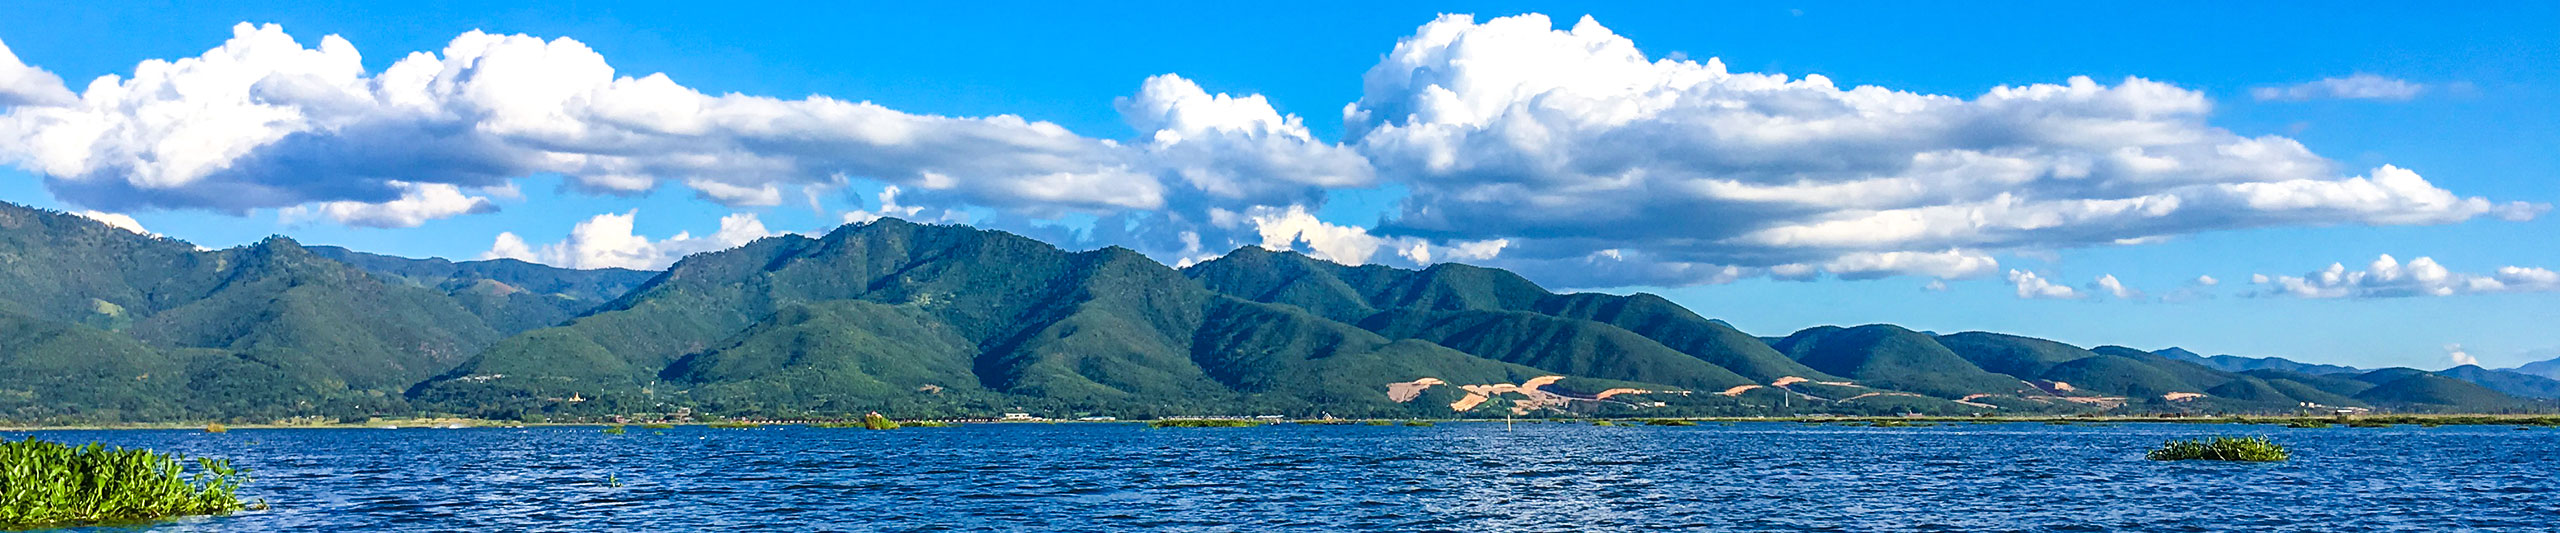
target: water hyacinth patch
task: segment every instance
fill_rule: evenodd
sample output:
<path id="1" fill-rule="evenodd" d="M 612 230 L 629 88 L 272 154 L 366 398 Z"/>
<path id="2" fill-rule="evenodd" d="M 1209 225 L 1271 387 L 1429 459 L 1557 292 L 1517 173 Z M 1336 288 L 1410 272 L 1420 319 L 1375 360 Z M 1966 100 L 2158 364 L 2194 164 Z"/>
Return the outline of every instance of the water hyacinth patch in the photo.
<path id="1" fill-rule="evenodd" d="M 0 444 L 0 527 L 15 528 L 139 522 L 181 516 L 220 514 L 265 506 L 241 502 L 234 492 L 247 478 L 245 471 L 231 466 L 227 460 L 204 458 L 193 459 L 141 449 L 108 448 L 96 443 L 76 447 L 33 439 Z"/>
<path id="2" fill-rule="evenodd" d="M 2171 440 L 2146 455 L 2147 459 L 2163 461 L 2184 460 L 2201 460 L 2263 462 L 2285 461 L 2291 457 L 2288 450 L 2264 437 L 2213 437 L 2207 439 L 2185 440 Z"/>

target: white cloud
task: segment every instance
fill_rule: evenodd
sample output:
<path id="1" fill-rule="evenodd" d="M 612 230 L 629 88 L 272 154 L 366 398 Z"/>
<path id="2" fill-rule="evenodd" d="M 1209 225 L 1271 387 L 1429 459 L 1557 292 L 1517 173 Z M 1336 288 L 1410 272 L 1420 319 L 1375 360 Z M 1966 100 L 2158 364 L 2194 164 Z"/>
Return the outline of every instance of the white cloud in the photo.
<path id="1" fill-rule="evenodd" d="M 1293 250 L 1300 243 L 1305 243 L 1311 257 L 1349 265 L 1365 265 L 1372 254 L 1389 241 L 1369 234 L 1365 228 L 1332 224 L 1318 219 L 1303 207 L 1294 205 L 1285 209 L 1260 207 L 1246 213 L 1226 215 L 1227 225 L 1239 223 L 1250 226 L 1261 237 L 1260 246 L 1275 251 Z M 1427 254 L 1419 261 L 1429 260 Z"/>
<path id="2" fill-rule="evenodd" d="M 129 215 L 91 210 L 73 211 L 72 214 L 99 222 L 115 228 L 147 236 L 159 236 L 149 231 L 137 220 Z"/>
<path id="3" fill-rule="evenodd" d="M 280 210 L 281 217 L 288 222 L 318 217 L 330 219 L 346 225 L 383 228 L 403 228 L 420 226 L 427 221 L 460 215 L 498 211 L 498 207 L 486 198 L 465 195 L 458 186 L 448 184 L 389 181 L 385 184 L 401 190 L 400 197 L 390 201 L 374 203 L 351 201 L 329 201 L 290 207 Z M 511 186 L 503 191 L 513 191 Z"/>
<path id="4" fill-rule="evenodd" d="M 2513 266 L 2502 267 L 2487 275 L 2454 272 L 2429 257 L 2419 257 L 2404 264 L 2386 253 L 2370 263 L 2362 270 L 2349 270 L 2341 263 L 2334 263 L 2328 268 L 2301 276 L 2274 276 L 2259 274 L 2251 276 L 2254 284 L 2270 286 L 2260 295 L 2281 295 L 2308 298 L 2378 298 L 2491 293 L 2560 291 L 2560 274 L 2548 269 Z"/>
<path id="5" fill-rule="evenodd" d="M 1972 98 L 1836 85 L 1827 77 L 1732 72 L 1721 60 L 1650 59 L 1633 43 L 1586 17 L 1564 31 L 1535 14 L 1479 22 L 1465 15 L 1443 16 L 1402 41 L 1364 77 L 1364 97 L 1344 111 L 1348 136 L 1387 180 L 1406 183 L 1413 194 L 1378 233 L 1443 238 L 1509 238 L 1515 264 L 1580 259 L 1595 250 L 1619 250 L 1668 264 L 1642 270 L 1669 278 L 1604 280 L 1676 285 L 1709 281 L 1726 267 L 1792 272 L 1806 265 L 1867 264 L 1859 254 L 1934 253 L 1952 249 L 1974 253 L 2147 243 L 2196 232 L 2271 226 L 2345 224 L 2442 224 L 2481 216 L 2528 219 L 2547 207 L 2460 197 L 2400 167 L 2380 166 L 2364 177 L 2348 176 L 2291 138 L 2240 136 L 2205 122 L 2211 106 L 2203 93 L 2136 77 L 2110 85 L 2080 77 L 2057 84 L 1997 87 Z M 1913 261 L 1919 269 L 1833 272 L 1837 275 L 1938 274 Z M 1564 285 L 1582 285 L 1570 269 L 1556 269 Z"/>
<path id="6" fill-rule="evenodd" d="M 0 43 L 0 107 L 66 105 L 78 100 L 66 87 L 59 77 L 50 72 L 24 64 L 5 43 Z"/>
<path id="7" fill-rule="evenodd" d="M 1295 118 L 1279 115 L 1259 96 L 1208 95 L 1187 79 L 1159 75 L 1123 106 L 1148 135 L 1136 144 L 1079 136 L 1057 125 L 1013 116 L 951 117 L 905 113 L 869 103 L 814 96 L 793 100 L 738 94 L 707 95 L 662 75 L 624 75 L 580 41 L 470 32 L 456 37 L 440 51 L 408 54 L 379 72 L 367 72 L 353 43 L 333 35 L 306 49 L 279 26 L 240 24 L 230 40 L 198 57 L 142 62 L 129 77 L 103 76 L 66 106 L 14 106 L 0 117 L 0 158 L 43 176 L 51 190 L 72 203 L 103 208 L 194 208 L 230 212 L 325 203 L 321 209 L 405 200 L 416 186 L 502 187 L 508 179 L 538 173 L 561 173 L 575 190 L 643 194 L 663 182 L 680 182 L 703 198 L 732 206 L 777 206 L 785 185 L 836 184 L 853 177 L 892 184 L 935 203 L 978 206 L 1045 217 L 1155 210 L 1201 212 L 1207 205 L 1247 206 L 1321 202 L 1323 186 L 1368 185 L 1375 177 L 1356 152 L 1310 138 Z M 33 79 L 12 57 L 0 62 L 0 77 Z M 414 226 L 412 219 L 359 217 L 341 219 Z M 449 217 L 472 210 L 412 211 Z"/>
<path id="8" fill-rule="evenodd" d="M 1347 143 L 1326 142 L 1261 95 L 1216 93 L 1173 73 L 1151 77 L 1113 104 L 1137 136 L 1099 139 L 1021 116 L 952 117 L 908 113 L 863 101 L 706 93 L 659 74 L 625 73 L 576 40 L 471 32 L 368 72 L 353 43 L 328 35 L 307 48 L 276 26 L 237 25 L 230 40 L 198 57 L 140 62 L 127 76 L 103 76 L 78 93 L 0 49 L 0 100 L 23 102 L 0 113 L 0 159 L 40 175 L 57 197 L 91 210 L 200 209 L 237 214 L 270 207 L 353 225 L 400 227 L 495 208 L 480 195 L 520 199 L 512 178 L 558 173 L 572 191 L 639 195 L 676 183 L 703 199 L 735 207 L 781 205 L 787 189 L 812 198 L 862 182 L 883 186 L 878 207 L 841 213 L 846 221 L 920 216 L 929 204 L 944 218 L 1063 239 L 1070 248 L 1120 244 L 1169 260 L 1189 261 L 1240 245 L 1289 246 L 1346 262 L 1483 261 L 1565 287 L 1719 283 L 1750 276 L 1859 279 L 1903 275 L 1957 280 L 1999 274 L 1996 253 L 2022 256 L 2081 246 L 2136 246 L 2200 232 L 2272 226 L 2446 224 L 2481 217 L 2528 220 L 2549 207 L 2457 195 L 2406 169 L 2384 164 L 2358 176 L 2285 136 L 2243 137 L 2207 123 L 2212 104 L 2203 93 L 2136 77 L 2106 84 L 2084 77 L 1954 96 L 1836 85 L 1829 77 L 1733 72 L 1720 59 L 1654 58 L 1588 17 L 1562 31 L 1541 14 L 1486 20 L 1446 15 L 1402 38 L 1362 79 L 1362 97 L 1343 108 Z M 1393 215 L 1371 228 L 1315 218 L 1331 190 L 1394 187 L 1410 193 Z M 657 263 L 667 255 L 604 237 L 504 251 L 568 263 Z"/>
<path id="9" fill-rule="evenodd" d="M 2479 365 L 2478 359 L 2467 352 L 2462 345 L 2458 343 L 2444 345 L 2444 349 L 2449 359 L 2453 362 L 2455 366 L 2464 366 L 2469 365 L 2474 366 Z"/>
<path id="10" fill-rule="evenodd" d="M 845 223 L 866 223 L 886 217 L 911 218 L 917 217 L 924 207 L 901 205 L 898 198 L 901 189 L 894 185 L 885 187 L 876 196 L 879 207 L 877 212 L 859 209 L 844 213 L 842 218 Z"/>
<path id="11" fill-rule="evenodd" d="M 2334 77 L 2288 86 L 2254 88 L 2250 93 L 2257 101 L 2302 101 L 2320 99 L 2411 100 L 2427 89 L 2425 85 L 2368 73 L 2357 73 L 2346 77 Z"/>
<path id="12" fill-rule="evenodd" d="M 1944 292 L 1949 290 L 1949 286 L 1942 279 L 1933 279 L 1923 285 L 1922 289 L 1927 292 Z"/>
<path id="13" fill-rule="evenodd" d="M 2200 275 L 2191 282 L 2199 286 L 2217 286 L 2221 281 L 2210 275 Z"/>
<path id="14" fill-rule="evenodd" d="M 2053 283 L 2033 272 L 2021 270 L 2009 270 L 2006 278 L 2015 288 L 2017 296 L 2022 299 L 2076 299 L 2082 296 L 2078 291 L 2069 286 Z"/>
<path id="15" fill-rule="evenodd" d="M 2133 289 L 2125 285 L 2117 278 L 2111 274 L 2105 274 L 2094 280 L 2090 286 L 2093 290 L 2110 295 L 2119 300 L 2140 300 L 2147 296 L 2141 291 Z"/>
<path id="16" fill-rule="evenodd" d="M 620 214 L 600 214 L 576 225 L 563 241 L 534 248 L 513 232 L 500 233 L 482 259 L 508 258 L 578 269 L 619 268 L 650 270 L 663 269 L 688 255 L 731 248 L 773 235 L 753 213 L 738 213 L 724 216 L 717 231 L 708 236 L 696 237 L 685 231 L 656 242 L 633 232 L 637 209 Z"/>

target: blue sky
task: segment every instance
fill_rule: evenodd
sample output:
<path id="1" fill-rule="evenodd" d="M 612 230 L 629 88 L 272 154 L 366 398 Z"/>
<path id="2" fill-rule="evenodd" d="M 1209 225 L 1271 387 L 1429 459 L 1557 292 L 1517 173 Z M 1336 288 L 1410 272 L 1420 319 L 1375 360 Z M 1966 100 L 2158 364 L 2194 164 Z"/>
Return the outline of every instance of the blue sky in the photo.
<path id="1" fill-rule="evenodd" d="M 872 169 L 870 160 L 963 155 L 913 174 L 729 183 L 779 183 L 780 201 L 712 199 L 686 179 L 729 180 L 650 167 L 651 184 L 614 188 L 595 174 L 522 164 L 483 178 L 451 177 L 445 168 L 369 166 L 369 178 L 314 172 L 289 180 L 208 175 L 186 187 L 237 179 L 290 199 L 251 204 L 227 189 L 65 188 L 64 184 L 141 183 L 138 169 L 34 166 L 22 153 L 0 170 L 0 201 L 128 214 L 149 230 L 219 248 L 278 234 L 405 256 L 483 257 L 503 232 L 524 244 L 525 257 L 571 266 L 654 260 L 764 233 L 824 231 L 857 212 L 974 222 L 1090 246 L 1126 244 L 1171 262 L 1308 229 L 1280 244 L 1319 253 L 1341 231 L 1378 249 L 1369 261 L 1414 266 L 1398 249 L 1419 242 L 1435 257 L 1516 268 L 1551 286 L 1654 291 L 1765 336 L 1812 325 L 1890 322 L 1922 329 L 2007 331 L 2087 344 L 2170 347 L 2371 366 L 2450 367 L 2455 350 L 2493 368 L 2560 356 L 2560 294 L 2532 283 L 2531 269 L 2560 268 L 2550 205 L 2560 194 L 2560 45 L 2550 4 L 2483 4 L 2456 11 L 2399 5 L 2231 6 L 2213 3 L 2027 11 L 2012 5 L 1796 4 L 1637 5 L 1548 3 L 1211 5 L 1172 3 L 1095 8 L 1031 2 L 959 6 L 598 3 L 545 7 L 498 3 L 219 6 L 200 3 L 88 5 L 10 2 L 0 39 L 25 64 L 58 76 L 73 93 L 101 75 L 135 76 L 137 62 L 199 56 L 233 38 L 235 23 L 276 24 L 303 48 L 337 34 L 360 53 L 363 76 L 378 76 L 413 52 L 440 53 L 464 32 L 574 39 L 626 78 L 658 73 L 699 94 L 873 102 L 911 129 L 944 127 L 926 117 L 1015 116 L 1059 125 L 1071 139 L 979 120 L 951 127 L 998 141 L 844 156 L 786 154 L 811 167 Z M 2091 119 L 2229 136 L 2139 145 L 2153 153 L 2276 136 L 2307 151 L 2282 161 L 2186 159 L 2187 168 L 2245 167 L 2209 181 L 2347 181 L 2387 164 L 2423 175 L 2425 188 L 2484 202 L 2482 210 L 2416 203 L 2225 211 L 2191 193 L 2178 213 L 2131 223 L 2101 218 L 2010 234 L 1863 242 L 1854 249 L 1703 240 L 1765 222 L 1731 199 L 1621 207 L 1581 188 L 1595 178 L 1681 175 L 1713 180 L 1767 168 L 1683 164 L 1715 150 L 1681 143 L 1736 133 L 1728 121 L 1527 128 L 1497 120 L 1456 125 L 1494 140 L 1558 134 L 1543 144 L 1422 146 L 1421 120 L 1393 117 L 1428 105 L 1420 82 L 1382 85 L 1363 80 L 1441 13 L 1476 14 L 1461 29 L 1480 42 L 1534 38 L 1493 32 L 1496 17 L 1542 12 L 1559 39 L 1586 14 L 1613 34 L 1587 43 L 1628 42 L 1646 58 L 1719 59 L 1729 72 L 1826 77 L 1841 90 L 1861 85 L 1977 103 L 1995 87 L 2066 83 L 2077 75 L 2120 90 L 2135 76 L 2205 103 L 2162 122 L 2137 110 Z M 1161 73 L 1207 94 L 1255 95 L 1294 126 L 1216 104 L 1195 112 L 1205 129 L 1130 118 Z M 1893 125 L 1851 140 L 1714 153 L 1819 163 L 1875 155 L 1842 146 L 1975 146 Z M 367 205 L 418 191 L 382 182 L 446 183 L 496 209 L 430 209 L 415 218 L 366 222 Z M 2423 256 L 2450 270 L 2453 282 L 2320 282 L 2311 274 L 2336 262 L 2360 272 L 2384 253 L 2409 266 Z M 1049 156 L 1146 161 L 1127 173 L 1013 182 Z M 1529 60 L 1480 54 L 1466 67 L 1535 81 L 1590 58 Z M 1940 253 L 1997 262 L 1859 270 L 1842 262 L 1861 254 Z M 2107 153 L 2086 140 L 2049 132 L 1983 153 Z M 2017 124 L 2087 109 L 2059 106 L 2012 112 L 1984 104 L 1915 119 L 1998 116 Z M 1179 172 L 1200 167 L 1260 192 L 1226 196 L 1183 188 Z M 1456 150 L 1462 161 L 1573 160 L 1562 167 L 1428 166 L 1430 149 Z M 571 228 L 608 214 L 631 214 L 628 231 L 576 242 Z M 2022 298 L 2016 271 L 2070 288 L 2071 298 Z M 1635 219 L 1525 222 L 1576 209 L 1646 212 Z M 2042 200 L 2086 184 L 2023 183 L 2011 196 Z M 1141 151 L 1162 129 L 1207 149 Z M 1170 184 L 1163 194 L 1110 188 L 1142 175 Z M 878 194 L 894 184 L 918 211 L 892 212 Z M 1989 194 L 1978 175 L 1926 187 Z M 1521 99 L 1552 114 L 1610 108 Z M 1111 223 L 1161 232 L 1122 239 L 1093 229 Z M 2103 274 L 2145 294 L 2117 296 L 2093 284 Z M 1349 125 L 1343 111 L 1353 103 L 1387 117 Z M 1643 266 L 1585 268 L 1611 250 Z M 2311 278 L 2299 293 L 2251 276 Z M 1203 245 L 1188 251 L 1166 237 L 1182 227 Z M 1521 192 L 1510 204 L 1470 200 L 1495 191 Z M 1418 79 L 1463 69 L 1446 64 L 1404 73 Z M 1804 217 L 1807 224 L 1865 212 L 1838 209 Z M 2029 133 L 1951 129 L 1966 135 L 2029 138 Z M 1933 207 L 1979 210 L 1984 195 Z M 1554 174 L 1614 164 L 1612 175 Z M 1490 257 L 1465 246 L 1505 241 Z M 1289 206 L 1303 207 L 1313 221 L 1286 218 Z M 1412 209 L 1460 217 L 1435 223 Z M 340 132 L 329 141 L 378 141 Z M 378 126 L 384 114 L 347 119 Z M 1730 265 L 1737 276 L 1699 274 Z M 2497 291 L 2462 283 L 2502 281 Z"/>

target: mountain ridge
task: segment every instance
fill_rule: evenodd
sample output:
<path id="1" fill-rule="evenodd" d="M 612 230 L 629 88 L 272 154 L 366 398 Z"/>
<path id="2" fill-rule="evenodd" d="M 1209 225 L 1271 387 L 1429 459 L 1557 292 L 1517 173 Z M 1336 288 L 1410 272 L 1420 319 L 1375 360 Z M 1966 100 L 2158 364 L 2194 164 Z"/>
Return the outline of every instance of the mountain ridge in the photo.
<path id="1" fill-rule="evenodd" d="M 2539 383 L 2510 372 L 2467 369 L 2320 375 L 2273 363 L 2234 372 L 2180 349 L 2089 348 L 1989 331 L 1939 335 L 1887 325 L 1813 327 L 1781 337 L 1756 337 L 1652 294 L 1555 293 L 1509 271 L 1448 262 L 1419 269 L 1344 265 L 1252 246 L 1178 269 L 1117 246 L 1076 252 L 1008 232 L 884 219 L 812 235 L 785 234 L 683 258 L 665 271 L 569 270 L 510 260 L 409 259 L 272 238 L 247 246 L 215 251 L 15 204 L 0 206 L 0 349 L 0 369 L 71 376 L 61 383 L 0 379 L 0 419 L 53 420 L 355 418 L 400 414 L 576 419 L 690 411 L 730 416 L 820 416 L 877 410 L 907 416 L 983 416 L 1012 411 L 1134 417 L 1232 413 L 1408 417 L 1556 413 L 1658 416 L 1786 414 L 2265 413 L 2376 408 L 2500 412 L 2550 409 Z"/>

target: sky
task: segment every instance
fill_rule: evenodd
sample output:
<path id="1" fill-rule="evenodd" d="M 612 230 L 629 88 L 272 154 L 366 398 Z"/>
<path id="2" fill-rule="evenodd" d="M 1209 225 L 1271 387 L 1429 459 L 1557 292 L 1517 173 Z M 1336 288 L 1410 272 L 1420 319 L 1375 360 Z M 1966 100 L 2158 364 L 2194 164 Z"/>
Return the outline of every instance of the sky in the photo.
<path id="1" fill-rule="evenodd" d="M 2560 356 L 2560 221 L 2560 6 L 2487 2 L 2450 9 L 2395 4 L 2062 6 L 2036 11 L 2019 4 L 1136 3 L 1100 8 L 1043 2 L 766 4 L 641 2 L 272 4 L 7 2 L 0 18 L 0 200 L 70 211 L 217 249 L 280 234 L 372 252 L 463 260 L 508 257 L 573 268 L 650 268 L 777 233 L 816 233 L 885 216 L 1005 229 L 1080 250 L 1123 245 L 1177 266 L 1246 246 L 1293 249 L 1336 261 L 1411 267 L 1454 261 L 1513 269 L 1552 289 L 1657 293 L 1762 336 L 1823 324 L 1891 323 L 1940 332 L 1992 330 L 2054 339 L 2369 366 L 2508 366 Z"/>

